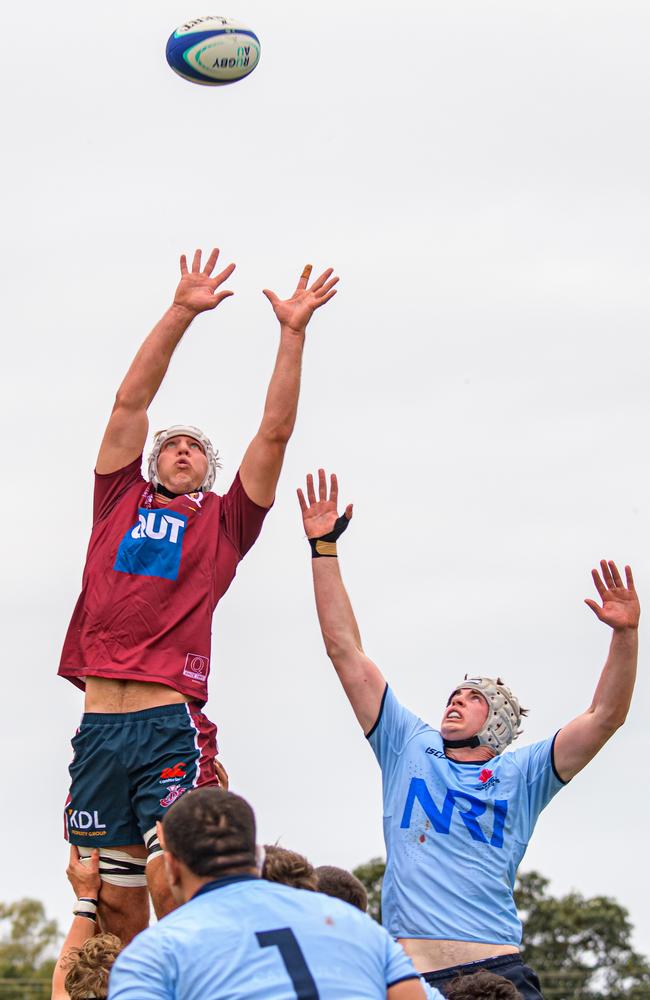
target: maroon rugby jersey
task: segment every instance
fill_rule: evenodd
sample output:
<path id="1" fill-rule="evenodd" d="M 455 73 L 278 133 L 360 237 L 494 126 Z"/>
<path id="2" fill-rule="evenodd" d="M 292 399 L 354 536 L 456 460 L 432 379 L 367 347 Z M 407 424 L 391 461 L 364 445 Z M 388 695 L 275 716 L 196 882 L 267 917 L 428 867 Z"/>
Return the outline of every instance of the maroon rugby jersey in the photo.
<path id="1" fill-rule="evenodd" d="M 267 511 L 247 498 L 238 473 L 228 492 L 222 497 L 210 492 L 189 494 L 170 500 L 167 506 L 157 506 L 153 486 L 142 479 L 140 457 L 128 466 L 109 475 L 95 475 L 93 523 L 80 594 L 67 632 L 58 673 L 82 689 L 87 675 L 162 683 L 203 704 L 207 699 L 207 680 L 210 663 L 212 613 L 235 576 L 237 565 L 256 540 Z"/>

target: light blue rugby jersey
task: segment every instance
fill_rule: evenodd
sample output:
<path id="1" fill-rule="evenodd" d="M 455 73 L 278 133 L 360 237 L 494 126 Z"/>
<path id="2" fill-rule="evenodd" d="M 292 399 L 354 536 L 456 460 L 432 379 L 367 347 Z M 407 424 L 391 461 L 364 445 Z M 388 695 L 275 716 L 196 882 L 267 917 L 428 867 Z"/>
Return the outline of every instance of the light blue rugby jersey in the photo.
<path id="1" fill-rule="evenodd" d="M 382 893 L 382 921 L 392 936 L 521 945 L 521 925 L 512 896 L 515 876 L 540 813 L 564 784 L 555 771 L 552 756 L 553 738 L 501 754 L 482 764 L 456 763 L 445 756 L 441 734 L 402 706 L 387 686 L 378 720 L 367 737 L 382 769 L 384 814 L 384 834 L 387 850 L 387 864 Z"/>
<path id="2" fill-rule="evenodd" d="M 387 988 L 402 980 L 419 978 L 410 960 L 383 928 L 353 906 L 323 894 L 295 889 L 249 876 L 237 876 L 211 882 L 185 904 L 136 937 L 119 956 L 110 974 L 109 1000 L 281 1000 L 385 1000 Z"/>

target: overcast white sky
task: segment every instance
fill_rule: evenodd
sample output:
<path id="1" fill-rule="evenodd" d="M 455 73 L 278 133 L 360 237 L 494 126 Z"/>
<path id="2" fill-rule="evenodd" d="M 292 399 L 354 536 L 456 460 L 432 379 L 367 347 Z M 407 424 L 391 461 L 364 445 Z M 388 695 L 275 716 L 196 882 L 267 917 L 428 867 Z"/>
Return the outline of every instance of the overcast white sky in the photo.
<path id="1" fill-rule="evenodd" d="M 323 652 L 314 612 L 308 547 L 303 539 L 294 488 L 319 464 L 338 472 L 343 501 L 355 501 L 355 522 L 338 547 L 366 646 L 407 705 L 435 724 L 450 689 L 466 671 L 503 675 L 531 711 L 523 740 L 543 739 L 589 704 L 610 636 L 581 601 L 592 592 L 589 570 L 601 556 L 633 563 L 642 600 L 650 596 L 650 468 L 646 455 L 648 417 L 649 81 L 647 59 L 650 10 L 646 2 L 479 0 L 327 3 L 249 1 L 210 11 L 170 0 L 94 6 L 71 0 L 65 7 L 34 0 L 27 15 L 16 6 L 5 11 L 1 77 L 5 96 L 2 262 L 5 361 L 0 395 L 5 429 L 2 758 L 4 775 L 1 900 L 34 895 L 66 926 L 71 905 L 61 819 L 72 736 L 82 709 L 81 694 L 56 674 L 61 643 L 77 595 L 90 525 L 92 465 L 115 390 L 137 346 L 172 298 L 179 252 L 215 245 L 239 265 L 231 283 L 235 296 L 191 327 L 151 411 L 152 429 L 185 420 L 205 428 L 222 452 L 225 466 L 216 489 L 225 490 L 258 423 L 277 342 L 276 322 L 260 288 L 289 294 L 304 263 L 337 267 L 341 291 L 309 327 L 299 417 L 272 515 L 215 617 L 210 704 L 234 789 L 249 797 L 258 813 L 261 838 L 301 850 L 315 862 L 352 866 L 383 852 L 379 773 Z M 630 910 L 637 946 L 650 953 L 646 869 L 648 805 L 646 619 L 637 692 L 625 729 L 543 814 L 524 864 L 549 876 L 554 893 L 612 894 Z M 186 18 L 209 13 L 237 17 L 261 37 L 262 60 L 250 79 L 224 89 L 201 88 L 176 77 L 164 62 L 165 39 Z"/>

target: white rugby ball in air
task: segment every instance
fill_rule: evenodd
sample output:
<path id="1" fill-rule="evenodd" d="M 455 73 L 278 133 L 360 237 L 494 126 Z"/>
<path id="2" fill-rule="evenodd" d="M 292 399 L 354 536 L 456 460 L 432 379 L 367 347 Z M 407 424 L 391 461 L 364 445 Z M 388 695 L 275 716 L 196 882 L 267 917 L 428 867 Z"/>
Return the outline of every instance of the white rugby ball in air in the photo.
<path id="1" fill-rule="evenodd" d="M 184 78 L 198 84 L 217 86 L 233 83 L 249 75 L 257 66 L 260 56 L 260 41 L 253 31 L 233 19 L 219 16 L 205 16 L 191 19 L 174 31 L 167 42 L 166 53 L 167 62 L 175 72 Z"/>

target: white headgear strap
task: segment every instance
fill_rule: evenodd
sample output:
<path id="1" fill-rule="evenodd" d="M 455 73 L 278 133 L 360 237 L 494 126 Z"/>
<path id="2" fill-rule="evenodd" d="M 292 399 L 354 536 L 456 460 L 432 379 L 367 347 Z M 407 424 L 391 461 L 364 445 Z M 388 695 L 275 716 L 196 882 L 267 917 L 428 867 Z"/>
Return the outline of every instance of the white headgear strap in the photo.
<path id="1" fill-rule="evenodd" d="M 191 425 L 174 425 L 164 430 L 159 431 L 154 435 L 153 448 L 148 460 L 148 479 L 155 485 L 159 484 L 157 464 L 160 452 L 165 442 L 174 437 L 181 436 L 190 437 L 199 442 L 203 449 L 208 462 L 208 466 L 205 479 L 198 489 L 205 492 L 211 489 L 215 481 L 217 469 L 221 467 L 218 457 L 218 452 L 213 446 L 209 438 L 198 428 Z"/>
<path id="2" fill-rule="evenodd" d="M 454 690 L 469 689 L 478 691 L 488 703 L 488 714 L 482 729 L 475 735 L 479 745 L 488 746 L 498 755 L 522 733 L 520 726 L 522 716 L 519 702 L 507 686 L 503 684 L 500 678 L 476 677 L 470 678 L 466 677 Z M 449 700 L 453 697 L 453 692 Z"/>

